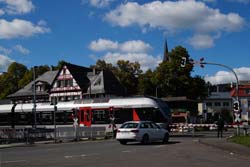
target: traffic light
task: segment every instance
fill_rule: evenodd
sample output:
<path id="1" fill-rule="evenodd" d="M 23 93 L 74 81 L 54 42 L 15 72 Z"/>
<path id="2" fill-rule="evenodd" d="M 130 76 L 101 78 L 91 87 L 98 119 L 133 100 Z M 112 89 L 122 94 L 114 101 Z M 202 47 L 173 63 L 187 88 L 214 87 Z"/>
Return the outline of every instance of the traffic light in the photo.
<path id="1" fill-rule="evenodd" d="M 235 112 L 239 112 L 240 108 L 239 109 L 240 105 L 239 107 L 239 101 L 234 101 L 233 106 L 234 113 Z"/>
<path id="2" fill-rule="evenodd" d="M 186 57 L 182 57 L 181 60 L 181 67 L 185 67 L 186 63 Z"/>

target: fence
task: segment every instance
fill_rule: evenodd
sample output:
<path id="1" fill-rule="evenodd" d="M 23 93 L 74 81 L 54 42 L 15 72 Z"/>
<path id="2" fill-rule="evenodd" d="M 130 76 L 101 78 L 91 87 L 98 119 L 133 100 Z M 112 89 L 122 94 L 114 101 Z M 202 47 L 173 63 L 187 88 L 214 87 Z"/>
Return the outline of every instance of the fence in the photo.
<path id="1" fill-rule="evenodd" d="M 106 134 L 106 128 L 104 127 L 79 127 L 75 129 L 74 127 L 58 127 L 56 130 L 56 135 L 55 137 L 55 132 L 53 128 L 38 128 L 34 129 L 30 128 L 18 128 L 14 129 L 10 128 L 0 128 L 0 144 L 10 143 L 21 142 L 32 143 L 36 141 L 51 140 L 57 138 L 55 139 L 63 141 L 66 140 L 80 140 L 81 138 L 90 139 L 103 138 L 107 137 Z"/>

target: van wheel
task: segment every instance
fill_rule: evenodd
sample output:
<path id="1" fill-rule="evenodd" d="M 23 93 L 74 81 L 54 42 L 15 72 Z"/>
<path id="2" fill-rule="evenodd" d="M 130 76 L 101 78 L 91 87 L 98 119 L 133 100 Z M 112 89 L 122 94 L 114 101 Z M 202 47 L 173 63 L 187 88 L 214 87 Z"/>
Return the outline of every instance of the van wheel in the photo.
<path id="1" fill-rule="evenodd" d="M 168 143 L 169 139 L 169 134 L 167 132 L 164 136 L 163 141 L 164 144 Z"/>
<path id="2" fill-rule="evenodd" d="M 142 139 L 141 142 L 143 144 L 148 144 L 149 142 L 149 138 L 148 134 L 144 134 Z"/>

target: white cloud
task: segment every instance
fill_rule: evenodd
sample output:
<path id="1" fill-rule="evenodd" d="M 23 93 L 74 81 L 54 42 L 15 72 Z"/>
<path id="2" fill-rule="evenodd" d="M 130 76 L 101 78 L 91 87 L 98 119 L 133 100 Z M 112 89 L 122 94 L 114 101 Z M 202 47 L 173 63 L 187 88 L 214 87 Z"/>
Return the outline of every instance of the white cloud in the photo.
<path id="1" fill-rule="evenodd" d="M 120 50 L 124 52 L 142 53 L 145 53 L 152 49 L 152 48 L 149 44 L 142 42 L 144 41 L 138 40 L 130 40 L 132 41 L 127 41 L 121 44 L 120 45 Z"/>
<path id="2" fill-rule="evenodd" d="M 16 45 L 15 44 L 14 49 L 24 55 L 26 55 L 30 53 L 30 49 L 29 51 L 26 47 L 25 49 L 22 45 Z"/>
<path id="3" fill-rule="evenodd" d="M 6 5 L 3 10 L 8 14 L 25 14 L 30 12 L 35 9 L 35 7 L 32 2 L 31 0 L 0 0 L 0 4 L 1 3 L 7 4 Z"/>
<path id="4" fill-rule="evenodd" d="M 1 71 L 5 71 L 9 65 L 10 64 L 14 61 L 15 60 L 13 60 L 8 57 L 4 55 L 0 54 L 0 69 Z"/>
<path id="5" fill-rule="evenodd" d="M 50 30 L 48 27 L 39 25 L 34 25 L 34 24 L 30 22 L 25 20 L 15 19 L 12 21 L 10 21 L 10 22 L 3 19 L 0 19 L 0 39 L 9 39 L 21 37 L 30 37 L 36 34 L 41 34 L 49 32 Z"/>
<path id="6" fill-rule="evenodd" d="M 145 53 L 151 50 L 152 48 L 150 45 L 140 40 L 135 40 L 127 41 L 123 43 L 120 43 L 116 41 L 112 41 L 108 39 L 103 39 L 101 38 L 95 41 L 92 41 L 89 45 L 89 49 L 91 49 L 93 51 L 117 51 L 121 52 L 138 53 Z"/>
<path id="7" fill-rule="evenodd" d="M 102 57 L 102 59 L 109 63 L 116 64 L 118 60 L 128 60 L 130 62 L 137 62 L 141 65 L 141 69 L 144 71 L 148 70 L 149 69 L 153 69 L 157 67 L 159 63 L 163 62 L 162 61 L 162 57 L 160 56 L 155 57 L 151 55 L 149 55 L 145 53 L 107 53 L 106 55 Z"/>
<path id="8" fill-rule="evenodd" d="M 11 53 L 11 50 L 6 48 L 2 46 L 0 46 L 0 53 L 4 53 L 2 54 L 7 55 Z"/>
<path id="9" fill-rule="evenodd" d="M 101 38 L 96 41 L 92 41 L 89 45 L 89 49 L 91 49 L 93 51 L 101 51 L 114 50 L 118 49 L 118 44 L 119 46 L 118 42 L 114 41 L 116 42 L 107 39 L 103 39 Z"/>
<path id="10" fill-rule="evenodd" d="M 214 40 L 211 36 L 207 35 L 202 35 L 196 34 L 198 35 L 194 35 L 191 39 L 190 37 L 188 41 L 190 44 L 190 45 L 197 49 L 199 49 L 210 48 L 214 46 Z"/>
<path id="11" fill-rule="evenodd" d="M 159 1 L 155 1 L 141 5 L 136 2 L 130 2 L 121 5 L 116 8 L 105 15 L 105 19 L 112 24 L 117 26 L 126 27 L 136 25 L 140 26 L 142 30 L 148 27 L 153 28 L 163 29 L 164 31 L 173 32 L 177 31 L 177 32 L 189 30 L 195 34 L 211 35 L 216 34 L 222 32 L 232 32 L 241 30 L 245 23 L 244 19 L 236 13 L 231 13 L 225 14 L 221 13 L 218 9 L 214 9 L 207 6 L 204 2 L 191 0 L 187 1 L 180 0 L 182 1 L 167 1 L 163 2 Z M 211 40 L 211 37 L 206 39 Z"/>
<path id="12" fill-rule="evenodd" d="M 90 5 L 97 8 L 104 8 L 110 5 L 110 3 L 111 3 L 116 0 L 82 0 L 82 4 L 88 3 L 88 1 Z"/>
<path id="13" fill-rule="evenodd" d="M 112 41 L 107 39 L 103 39 L 101 38 L 99 39 L 91 42 L 89 46 L 89 48 L 93 51 L 105 51 L 107 52 L 103 57 L 99 58 L 95 55 L 90 55 L 90 57 L 94 60 L 100 59 L 104 60 L 108 63 L 113 63 L 111 64 L 116 65 L 117 61 L 120 60 L 127 60 L 131 62 L 139 62 L 140 65 L 142 70 L 145 71 L 149 69 L 153 69 L 157 67 L 160 62 L 162 62 L 162 57 L 160 56 L 154 57 L 154 56 L 147 53 L 148 52 L 153 49 L 152 48 L 149 44 L 144 42 L 140 40 L 136 40 L 126 41 L 122 43 L 116 42 L 118 41 Z"/>
<path id="14" fill-rule="evenodd" d="M 208 81 L 213 84 L 220 84 L 225 83 L 236 82 L 236 79 L 233 73 L 229 71 L 219 71 L 213 76 L 205 76 L 205 80 Z M 249 81 L 250 79 L 250 67 L 242 67 L 240 68 L 234 69 L 234 70 L 236 73 L 239 80 L 240 81 Z"/>

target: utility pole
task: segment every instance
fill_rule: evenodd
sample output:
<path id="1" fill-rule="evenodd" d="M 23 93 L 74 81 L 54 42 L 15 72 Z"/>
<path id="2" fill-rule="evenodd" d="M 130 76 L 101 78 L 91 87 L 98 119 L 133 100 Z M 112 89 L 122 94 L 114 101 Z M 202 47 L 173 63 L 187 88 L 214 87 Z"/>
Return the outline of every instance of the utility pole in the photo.
<path id="1" fill-rule="evenodd" d="M 34 66 L 33 69 L 33 124 L 32 128 L 35 129 L 36 129 L 36 82 L 35 79 L 36 81 L 36 77 L 35 70 L 36 66 Z"/>

